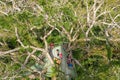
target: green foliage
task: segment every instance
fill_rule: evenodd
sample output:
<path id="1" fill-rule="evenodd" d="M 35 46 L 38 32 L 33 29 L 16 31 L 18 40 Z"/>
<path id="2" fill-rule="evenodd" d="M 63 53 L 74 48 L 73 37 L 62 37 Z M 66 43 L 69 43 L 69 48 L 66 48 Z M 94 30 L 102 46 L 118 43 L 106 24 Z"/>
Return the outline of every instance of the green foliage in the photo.
<path id="1" fill-rule="evenodd" d="M 41 71 L 42 70 L 42 66 L 37 63 L 35 63 L 35 64 L 31 66 L 31 69 L 35 71 Z"/>
<path id="2" fill-rule="evenodd" d="M 18 45 L 16 39 L 12 38 L 10 39 L 9 37 L 6 41 L 8 45 L 9 48 L 12 49 L 16 48 Z"/>
<path id="3" fill-rule="evenodd" d="M 11 63 L 11 59 L 10 56 L 3 56 L 5 57 L 0 57 L 0 61 L 7 64 Z"/>
<path id="4" fill-rule="evenodd" d="M 45 21 L 44 17 L 40 15 L 41 16 L 36 17 L 38 18 L 33 18 L 30 20 L 34 25 L 39 27 L 44 25 Z"/>
<path id="5" fill-rule="evenodd" d="M 63 17 L 63 21 L 66 21 L 64 22 L 69 21 L 71 22 L 75 20 L 74 14 L 73 10 L 67 7 L 65 7 L 62 9 L 64 16 Z"/>
<path id="6" fill-rule="evenodd" d="M 29 15 L 32 15 L 28 12 L 24 12 L 22 13 L 17 15 L 17 19 L 21 22 L 24 22 L 29 20 L 31 16 Z"/>
<path id="7" fill-rule="evenodd" d="M 112 54 L 112 52 L 110 44 L 107 38 L 106 40 L 106 44 L 107 56 L 109 60 L 111 60 Z"/>
<path id="8" fill-rule="evenodd" d="M 40 48 L 44 48 L 44 44 L 40 37 L 42 37 L 51 30 L 50 26 L 47 24 L 49 23 L 57 28 L 61 31 L 62 31 L 61 27 L 59 26 L 63 26 L 68 32 L 70 31 L 72 27 L 74 28 L 71 37 L 73 37 L 75 32 L 78 28 L 76 27 L 80 26 L 80 29 L 78 33 L 78 37 L 76 41 L 77 43 L 76 47 L 80 47 L 78 48 L 73 50 L 73 57 L 80 61 L 81 65 L 81 66 L 76 65 L 76 69 L 78 74 L 78 78 L 75 80 L 119 80 L 120 78 L 120 57 L 119 52 L 120 48 L 119 43 L 115 42 L 110 43 L 108 40 L 102 40 L 102 38 L 106 39 L 105 32 L 105 31 L 108 26 L 106 25 L 102 25 L 98 22 L 104 22 L 113 24 L 114 23 L 111 19 L 111 17 L 113 18 L 119 14 L 120 13 L 119 6 L 115 6 L 119 4 L 119 0 L 105 0 L 103 4 L 96 14 L 97 17 L 101 12 L 108 11 L 110 10 L 110 14 L 105 14 L 96 19 L 96 22 L 91 31 L 89 35 L 90 40 L 87 44 L 89 48 L 89 51 L 87 51 L 86 46 L 86 42 L 79 42 L 79 39 L 85 39 L 86 34 L 85 33 L 89 28 L 87 21 L 86 1 L 88 2 L 88 7 L 90 12 L 94 10 L 89 8 L 93 6 L 94 2 L 93 0 L 36 0 L 24 0 L 26 1 L 30 1 L 30 4 L 26 3 L 26 5 L 22 7 L 23 6 L 15 6 L 17 9 L 17 7 L 21 9 L 21 11 L 20 12 L 15 9 L 11 9 L 12 3 L 13 5 L 12 1 L 10 1 L 6 3 L 7 0 L 0 0 L 7 4 L 7 9 L 3 10 L 4 9 L 1 5 L 1 10 L 5 11 L 9 14 L 7 15 L 9 16 L 3 15 L 2 16 L 0 11 L 0 52 L 2 52 L 20 47 L 21 48 L 20 50 L 13 53 L 2 56 L 0 54 L 0 78 L 1 80 L 7 76 L 6 80 L 13 79 L 9 77 L 15 76 L 22 76 L 19 78 L 13 78 L 16 80 L 21 80 L 24 76 L 25 80 L 29 80 L 28 75 L 32 73 L 31 69 L 34 70 L 38 70 L 38 71 L 42 70 L 42 66 L 33 58 L 31 56 L 28 60 L 28 64 L 24 65 L 23 64 L 28 56 L 28 52 L 32 52 L 33 51 L 30 47 L 26 49 L 20 46 L 22 45 L 18 42 L 15 31 L 15 27 L 16 27 L 18 32 L 17 32 L 20 39 L 23 44 L 23 45 L 27 46 L 31 45 Z M 53 42 L 57 44 L 64 42 L 70 42 L 67 38 L 68 35 L 63 34 L 65 33 L 60 33 L 56 30 L 54 30 L 48 38 L 47 36 L 47 42 L 49 43 Z M 112 38 L 112 36 L 119 38 L 119 28 L 115 28 L 112 32 L 112 30 L 108 32 Z M 52 68 L 53 72 L 50 76 L 56 76 L 60 72 L 57 68 L 56 66 Z M 38 51 L 33 54 L 38 58 L 38 57 L 41 53 L 42 52 Z M 120 16 L 119 16 L 114 20 L 119 23 L 120 19 Z M 91 13 L 90 14 L 90 20 L 93 20 L 92 19 L 93 14 Z M 98 6 L 99 2 L 95 5 Z M 38 3 L 39 7 L 35 4 Z M 74 45 L 75 41 L 71 44 Z M 110 61 L 108 65 L 108 60 L 111 60 Z M 15 0 L 15 3 L 17 3 L 17 0 Z M 115 31 L 118 30 L 118 33 Z M 6 10 L 10 8 L 10 10 Z M 89 22 L 91 25 L 91 21 Z M 1 1 L 0 4 L 2 5 Z"/>
<path id="9" fill-rule="evenodd" d="M 56 66 L 52 67 L 52 72 L 50 76 L 53 77 L 58 75 L 58 68 L 59 67 Z"/>
<path id="10" fill-rule="evenodd" d="M 22 66 L 18 63 L 14 63 L 16 64 L 13 64 L 11 69 L 16 70 L 17 70 Z"/>
<path id="11" fill-rule="evenodd" d="M 119 80 L 120 71 L 119 73 L 120 69 L 119 65 L 120 67 L 119 63 L 114 64 L 113 62 L 114 62 L 114 61 L 110 63 L 111 64 L 107 64 L 106 65 L 105 60 L 102 56 L 96 55 L 92 55 L 94 56 L 91 56 L 86 60 L 83 62 L 82 63 L 83 65 L 81 69 L 81 67 L 77 67 L 78 71 L 79 78 L 77 79 L 84 80 L 88 80 L 86 79 L 91 80 L 115 80 L 113 79 L 118 80 Z M 117 71 L 119 72 L 116 72 Z"/>

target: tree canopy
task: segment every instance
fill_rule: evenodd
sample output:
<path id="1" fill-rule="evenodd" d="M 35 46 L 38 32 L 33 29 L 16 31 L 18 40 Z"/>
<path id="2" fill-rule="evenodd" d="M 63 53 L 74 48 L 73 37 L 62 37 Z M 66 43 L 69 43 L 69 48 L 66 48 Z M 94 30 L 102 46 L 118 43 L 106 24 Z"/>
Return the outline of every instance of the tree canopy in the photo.
<path id="1" fill-rule="evenodd" d="M 1 0 L 0 3 L 0 69 L 1 67 L 0 74 L 0 79 L 6 79 L 4 80 L 15 79 L 17 80 L 24 79 L 22 80 L 32 78 L 40 80 L 44 79 L 49 80 L 45 75 L 45 69 L 39 70 L 40 65 L 44 62 L 39 57 L 44 55 L 54 66 L 54 62 L 49 54 L 48 48 L 50 43 L 54 43 L 57 45 L 67 43 L 67 47 L 66 52 L 72 52 L 74 58 L 76 63 L 76 70 L 79 76 L 74 80 L 119 80 L 120 78 L 120 36 L 120 0 L 9 0 Z M 37 69 L 31 69 L 31 67 L 37 65 Z M 61 72 L 56 70 L 56 73 Z M 57 80 L 62 79 L 58 78 Z"/>

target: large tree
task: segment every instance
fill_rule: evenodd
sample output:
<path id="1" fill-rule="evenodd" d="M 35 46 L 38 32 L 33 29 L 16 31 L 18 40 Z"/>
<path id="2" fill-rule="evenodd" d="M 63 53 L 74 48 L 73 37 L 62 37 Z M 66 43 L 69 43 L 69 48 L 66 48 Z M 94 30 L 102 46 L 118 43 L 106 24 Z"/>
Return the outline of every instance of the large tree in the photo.
<path id="1" fill-rule="evenodd" d="M 55 64 L 54 63 L 50 56 L 48 52 L 49 43 L 53 42 L 59 44 L 63 42 L 67 42 L 68 44 L 66 52 L 74 51 L 79 48 L 84 49 L 84 53 L 88 53 L 87 56 L 90 55 L 91 51 L 93 54 L 94 46 L 93 42 L 94 44 L 95 42 L 95 47 L 97 42 L 102 43 L 98 45 L 104 44 L 101 46 L 108 46 L 103 49 L 107 49 L 108 57 L 109 61 L 110 60 L 112 53 L 111 48 L 111 44 L 109 43 L 114 43 L 112 46 L 116 45 L 116 43 L 119 43 L 120 38 L 119 34 L 120 32 L 119 28 L 120 28 L 119 23 L 120 13 L 119 8 L 120 8 L 119 4 L 119 0 L 83 0 L 78 0 L 74 1 L 70 0 L 40 0 L 36 1 L 32 0 L 26 1 L 28 0 L 10 0 L 12 1 L 5 0 L 1 0 L 0 3 L 0 39 L 0 59 L 4 59 L 1 62 L 3 73 L 1 70 L 1 79 L 6 78 L 6 79 L 10 78 L 21 77 L 18 72 L 15 76 L 16 70 L 21 73 L 26 71 L 35 72 L 30 69 L 29 69 L 31 65 L 37 63 L 42 64 L 43 62 L 39 57 L 44 55 L 46 57 L 50 60 L 51 64 Z M 43 75 L 44 71 L 44 70 L 40 71 L 36 72 Z M 15 65 L 18 67 L 11 70 L 7 68 L 13 68 L 14 66 Z M 77 61 L 75 58 L 76 63 L 80 65 L 79 61 L 79 57 Z M 10 65 L 13 65 L 13 67 L 10 67 Z M 28 62 L 32 62 L 30 63 L 28 65 Z M 5 71 L 10 70 L 7 72 Z M 5 68 L 2 67 L 5 66 Z M 91 45 L 92 42 L 92 47 Z M 79 56 L 79 51 L 78 54 Z M 6 76 L 8 77 L 3 77 Z"/>

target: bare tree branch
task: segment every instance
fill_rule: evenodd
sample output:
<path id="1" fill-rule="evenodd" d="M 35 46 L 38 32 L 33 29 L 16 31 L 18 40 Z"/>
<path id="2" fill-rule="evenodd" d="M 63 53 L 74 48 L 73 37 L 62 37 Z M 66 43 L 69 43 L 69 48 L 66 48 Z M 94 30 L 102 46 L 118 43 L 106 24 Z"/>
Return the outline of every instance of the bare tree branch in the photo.
<path id="1" fill-rule="evenodd" d="M 89 26 L 90 22 L 90 16 L 88 4 L 86 1 L 86 5 L 87 17 L 87 23 Z"/>
<path id="2" fill-rule="evenodd" d="M 70 34 L 72 34 L 74 29 L 74 26 L 73 26 L 70 31 Z"/>
<path id="3" fill-rule="evenodd" d="M 64 32 L 68 37 L 67 37 L 71 43 L 72 39 L 70 33 L 62 26 L 60 26 Z"/>
<path id="4" fill-rule="evenodd" d="M 20 44 L 21 46 L 25 48 L 24 44 L 23 44 L 18 35 L 17 27 L 15 27 L 15 35 L 16 33 L 17 40 Z"/>
<path id="5" fill-rule="evenodd" d="M 8 16 L 8 13 L 4 12 L 0 10 L 0 14 L 1 13 L 5 15 Z"/>
<path id="6" fill-rule="evenodd" d="M 74 39 L 71 41 L 74 41 L 78 38 L 79 34 L 81 28 L 78 26 L 77 27 L 72 39 Z"/>
<path id="7" fill-rule="evenodd" d="M 55 28 L 53 27 L 43 38 L 45 39 L 52 33 Z"/>
<path id="8" fill-rule="evenodd" d="M 20 47 L 16 48 L 11 50 L 5 51 L 4 52 L 0 51 L 0 56 L 7 54 L 21 50 L 20 49 Z"/>
<path id="9" fill-rule="evenodd" d="M 91 39 L 89 38 L 87 39 L 78 39 L 77 42 L 82 42 L 91 41 Z M 109 41 L 116 42 L 120 42 L 120 38 L 114 39 L 115 38 L 110 38 Z M 106 39 L 104 38 L 99 37 L 95 37 L 95 39 L 102 41 L 106 41 Z"/>
<path id="10" fill-rule="evenodd" d="M 26 65 L 31 55 L 32 55 L 37 51 L 35 50 L 34 49 L 31 53 L 27 52 L 29 53 L 24 62 L 24 65 Z"/>
<path id="11" fill-rule="evenodd" d="M 0 45 L 3 46 L 5 44 L 1 42 L 0 41 Z"/>
<path id="12" fill-rule="evenodd" d="M 111 12 L 109 11 L 105 11 L 103 12 L 96 17 L 96 19 L 97 19 L 103 15 Z"/>
<path id="13" fill-rule="evenodd" d="M 45 49 L 32 46 L 30 46 L 28 47 L 39 51 L 40 51 L 44 52 L 45 50 Z"/>
<path id="14" fill-rule="evenodd" d="M 120 27 L 115 21 L 115 19 L 120 15 L 115 16 L 115 17 L 114 19 L 110 13 L 109 14 L 109 15 L 112 21 L 111 23 L 115 24 L 116 26 L 116 27 L 120 28 Z"/>

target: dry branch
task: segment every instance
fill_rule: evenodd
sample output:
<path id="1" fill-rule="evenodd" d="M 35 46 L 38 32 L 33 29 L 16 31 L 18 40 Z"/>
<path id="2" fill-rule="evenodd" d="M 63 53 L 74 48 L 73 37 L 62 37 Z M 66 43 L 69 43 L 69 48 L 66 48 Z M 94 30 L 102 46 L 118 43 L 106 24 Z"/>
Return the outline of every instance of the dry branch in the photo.
<path id="1" fill-rule="evenodd" d="M 4 52 L 0 51 L 0 56 L 5 55 L 10 53 L 15 52 L 20 50 L 20 47 L 16 48 L 11 50 L 5 51 Z"/>
<path id="2" fill-rule="evenodd" d="M 25 48 L 24 44 L 23 44 L 18 35 L 17 27 L 15 27 L 15 35 L 16 33 L 17 40 L 20 44 L 21 46 Z"/>
<path id="3" fill-rule="evenodd" d="M 37 50 L 33 50 L 30 54 L 28 51 L 28 56 L 26 58 L 24 62 L 24 65 L 26 65 L 31 55 L 33 55 L 36 51 Z"/>

